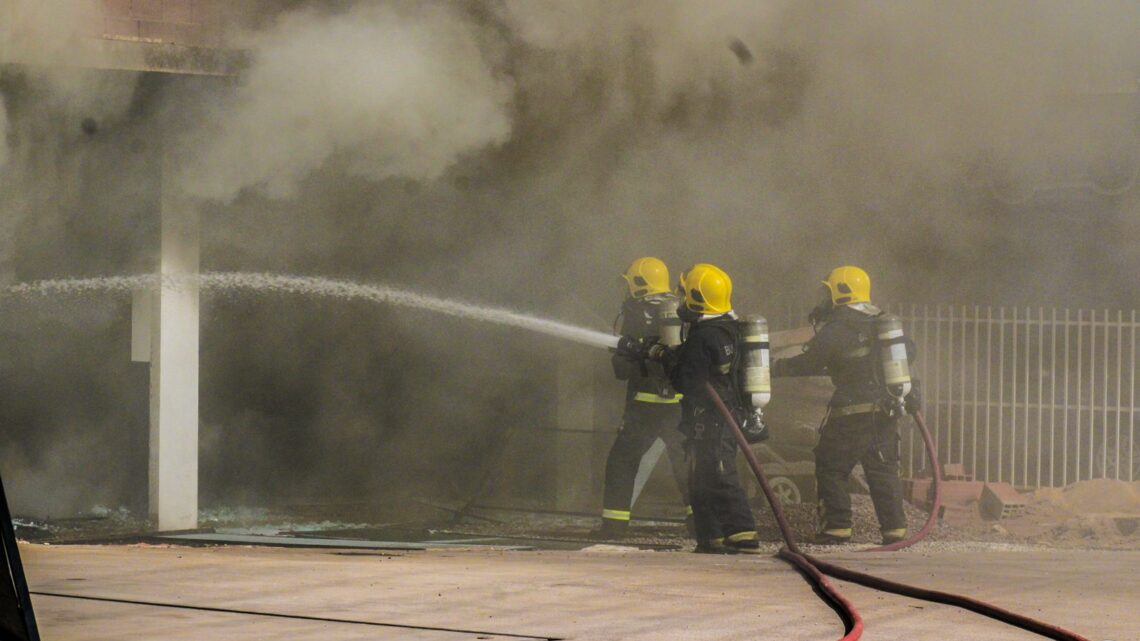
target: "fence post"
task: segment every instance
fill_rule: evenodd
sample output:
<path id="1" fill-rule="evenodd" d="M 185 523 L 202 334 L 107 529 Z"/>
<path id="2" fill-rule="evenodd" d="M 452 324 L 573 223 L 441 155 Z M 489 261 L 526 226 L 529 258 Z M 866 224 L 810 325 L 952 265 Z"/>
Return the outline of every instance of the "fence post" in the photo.
<path id="1" fill-rule="evenodd" d="M 1064 368 L 1063 403 L 1063 427 L 1062 460 L 1062 486 L 1068 485 L 1069 417 L 1069 387 L 1070 357 L 1070 310 L 1066 307 L 1065 313 Z"/>
<path id="2" fill-rule="evenodd" d="M 973 407 L 972 418 L 971 473 L 977 476 L 978 470 L 978 457 L 977 438 L 979 429 L 978 416 L 978 409 L 980 405 L 979 390 L 979 345 L 980 323 L 980 307 L 975 304 L 973 317 L 974 323 L 973 367 Z"/>
<path id="3" fill-rule="evenodd" d="M 1057 410 L 1056 401 L 1056 380 L 1057 376 L 1056 357 L 1056 337 L 1058 324 L 1057 319 L 1057 309 L 1053 306 L 1052 313 L 1051 348 L 1050 369 L 1051 374 L 1050 419 L 1050 461 L 1049 474 L 1050 486 L 1055 486 L 1056 462 L 1055 458 L 1056 414 Z"/>
<path id="4" fill-rule="evenodd" d="M 1077 338 L 1077 371 L 1076 394 L 1076 444 L 1074 455 L 1076 465 L 1074 476 L 1074 481 L 1081 481 L 1081 425 L 1083 385 L 1083 310 L 1078 309 L 1076 322 Z"/>
<path id="5" fill-rule="evenodd" d="M 987 305 L 987 325 L 986 356 L 987 360 L 986 375 L 986 401 L 985 454 L 985 469 L 984 480 L 988 482 L 990 478 L 989 470 L 990 466 L 991 429 L 992 399 L 992 348 L 993 320 L 992 307 Z"/>
<path id="6" fill-rule="evenodd" d="M 998 398 L 997 433 L 998 438 L 997 449 L 997 482 L 1003 482 L 1004 436 L 1004 419 L 1005 345 L 1005 307 L 999 309 L 999 320 L 998 387 Z"/>
<path id="7" fill-rule="evenodd" d="M 1136 311 L 1132 310 L 1130 316 L 1130 391 L 1129 414 L 1129 482 L 1135 482 L 1135 465 L 1134 461 L 1136 424 L 1135 419 L 1135 386 L 1136 364 Z"/>
<path id="8" fill-rule="evenodd" d="M 967 308 L 964 304 L 961 308 L 960 321 L 960 348 L 957 352 L 959 359 L 959 370 L 960 426 L 958 433 L 959 452 L 958 457 L 958 462 L 965 465 L 965 439 L 966 391 L 966 365 L 967 333 L 966 324 Z"/>
<path id="9" fill-rule="evenodd" d="M 1035 486 L 1040 487 L 1041 483 L 1042 455 L 1043 451 L 1042 444 L 1043 438 L 1044 410 L 1045 406 L 1043 393 L 1044 369 L 1044 340 L 1045 326 L 1044 309 L 1041 305 L 1038 310 L 1038 346 L 1037 369 L 1038 391 L 1037 398 L 1038 402 L 1037 425 L 1036 433 L 1037 437 Z"/>
<path id="10" fill-rule="evenodd" d="M 1116 388 L 1115 403 L 1116 407 L 1115 418 L 1116 445 L 1115 450 L 1114 474 L 1117 479 L 1122 479 L 1120 467 L 1121 429 L 1121 416 L 1123 411 L 1122 384 L 1123 338 L 1123 311 L 1118 309 L 1117 320 L 1117 355 Z"/>
<path id="11" fill-rule="evenodd" d="M 1031 308 L 1025 307 L 1025 329 L 1024 394 L 1023 431 L 1024 435 L 1022 467 L 1022 480 L 1023 486 L 1029 486 L 1028 466 L 1029 456 L 1030 426 L 1029 416 L 1030 400 L 1030 360 L 1032 337 Z"/>

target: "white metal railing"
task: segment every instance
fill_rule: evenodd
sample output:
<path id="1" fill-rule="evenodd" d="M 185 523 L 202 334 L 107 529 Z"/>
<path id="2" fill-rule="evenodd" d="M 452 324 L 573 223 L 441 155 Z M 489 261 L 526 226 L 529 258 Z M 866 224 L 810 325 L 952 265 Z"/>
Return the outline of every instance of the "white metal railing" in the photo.
<path id="1" fill-rule="evenodd" d="M 1104 477 L 1132 482 L 1140 477 L 1136 387 L 1137 311 L 903 304 L 885 306 L 884 310 L 902 318 L 907 335 L 914 339 L 919 351 L 913 374 L 922 381 L 925 414 L 936 439 L 942 463 L 961 463 L 977 480 L 1007 482 L 1020 487 L 1062 486 L 1081 480 Z M 921 440 L 915 431 L 903 429 L 903 473 L 910 475 L 927 466 Z M 803 325 L 803 310 L 791 310 L 780 318 L 782 328 Z"/>
<path id="2" fill-rule="evenodd" d="M 934 305 L 893 305 L 885 310 L 903 318 L 905 330 L 918 343 L 919 357 L 914 373 L 922 380 L 926 416 L 935 434 L 942 462 L 962 463 L 978 480 L 1006 482 L 1023 487 L 1061 486 L 1094 477 L 1134 481 L 1137 477 L 1136 342 L 1137 326 L 1136 311 Z M 904 467 L 910 473 L 923 464 L 921 441 L 912 434 L 904 436 Z"/>

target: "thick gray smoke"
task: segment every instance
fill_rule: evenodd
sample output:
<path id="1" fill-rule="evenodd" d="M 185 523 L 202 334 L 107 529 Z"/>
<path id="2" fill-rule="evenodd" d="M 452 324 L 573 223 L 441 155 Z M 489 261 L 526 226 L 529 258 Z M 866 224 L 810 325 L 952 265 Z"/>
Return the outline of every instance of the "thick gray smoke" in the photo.
<path id="1" fill-rule="evenodd" d="M 25 61 L 40 58 L 50 58 L 51 56 L 38 49 L 37 42 L 51 42 L 53 38 L 38 38 L 39 34 L 53 31 L 56 25 L 67 23 L 58 15 L 61 10 L 66 11 L 66 2 L 59 1 L 31 2 L 13 0 L 0 5 L 0 51 L 4 52 L 6 61 Z M 4 170 L 9 154 L 9 130 L 7 106 L 0 95 L 0 171 Z M 65 35 L 57 31 L 52 35 Z"/>
<path id="2" fill-rule="evenodd" d="M 70 48 L 68 41 L 78 35 L 82 25 L 91 23 L 94 12 L 94 6 L 80 7 L 68 0 L 6 0 L 0 7 L 0 48 L 4 50 L 5 62 L 18 62 L 43 64 L 60 63 L 67 61 Z"/>
<path id="3" fill-rule="evenodd" d="M 1119 184 L 1112 172 L 1133 172 L 1135 159 L 1118 154 L 1134 142 L 1134 102 L 1119 107 L 1121 89 L 1133 92 L 1138 52 L 1128 30 L 1137 9 L 1129 4 L 1006 3 L 842 3 L 716 4 L 716 10 L 687 3 L 624 3 L 622 12 L 606 4 L 576 3 L 573 14 L 585 24 L 545 31 L 527 25 L 557 22 L 558 9 L 547 4 L 509 4 L 507 17 L 527 44 L 560 52 L 555 66 L 534 55 L 515 62 L 520 85 L 531 91 L 532 120 L 566 131 L 553 155 L 563 175 L 589 172 L 593 184 L 559 198 L 560 217 L 596 217 L 621 244 L 645 236 L 683 262 L 705 258 L 747 275 L 766 300 L 788 287 L 805 289 L 832 265 L 850 262 L 866 265 L 895 298 L 920 296 L 947 273 L 959 275 L 941 294 L 957 302 L 1037 300 L 1048 292 L 1011 287 L 1042 268 L 1052 273 L 1038 282 L 1054 282 L 1080 266 L 1056 261 L 1056 255 L 1069 253 L 1052 232 L 1038 236 L 1042 209 L 1064 207 L 1111 218 L 1115 203 L 1070 201 L 1099 197 L 1088 169 L 1108 164 L 1107 188 Z M 730 35 L 740 37 L 758 52 L 755 64 L 739 66 L 726 45 Z M 1048 191 L 1056 182 L 1092 186 L 1056 196 Z M 994 272 L 1016 274 L 1011 282 L 993 281 Z M 582 240 L 596 256 L 597 236 Z"/>
<path id="4" fill-rule="evenodd" d="M 871 271 L 879 301 L 1120 306 L 1140 305 L 1125 276 L 1140 267 L 1140 255 L 1126 240 L 1137 232 L 1136 84 L 1140 47 L 1132 32 L 1140 11 L 1133 2 L 792 2 L 652 0 L 401 2 L 259 0 L 234 4 L 230 43 L 249 50 L 249 66 L 231 82 L 61 68 L 59 39 L 21 36 L 68 22 L 50 11 L 73 3 L 15 2 L 23 22 L 0 23 L 0 40 L 15 63 L 0 71 L 8 167 L 0 177 L 4 282 L 151 271 L 163 140 L 178 161 L 178 183 L 202 208 L 204 269 L 312 274 L 389 284 L 606 327 L 617 310 L 616 277 L 634 257 L 657 254 L 675 270 L 698 260 L 720 264 L 735 278 L 738 309 L 775 315 L 783 305 L 811 300 L 819 277 L 838 264 L 855 263 Z M 219 501 L 360 493 L 372 498 L 405 489 L 400 479 L 423 479 L 416 489 L 465 496 L 503 426 L 552 427 L 555 348 L 542 339 L 405 310 L 242 296 L 207 298 L 203 329 L 203 459 L 204 497 Z M 92 400 L 140 393 L 104 372 L 138 378 L 124 363 L 125 301 L 115 300 L 112 315 L 75 311 L 48 334 L 22 315 L 47 313 L 8 308 L 11 344 L 54 340 L 53 350 L 13 357 L 11 373 L 37 371 L 34 382 L 5 392 L 23 426 L 9 442 L 34 443 L 38 471 L 99 441 L 125 448 L 145 426 L 145 414 L 82 411 Z M 84 469 L 97 492 L 59 499 L 68 508 L 129 493 Z M 48 407 L 76 407 L 75 416 L 42 411 Z M 542 451 L 530 453 L 530 469 L 541 469 Z"/>
<path id="5" fill-rule="evenodd" d="M 0 63 L 10 63 L 0 67 L 0 172 L 0 222 L 7 231 L 2 244 L 14 241 L 16 228 L 22 225 L 49 225 L 59 220 L 58 212 L 43 206 L 42 198 L 60 202 L 85 190 L 78 173 L 95 146 L 76 144 L 93 134 L 97 127 L 119 123 L 126 117 L 137 89 L 137 74 L 127 72 L 99 73 L 76 66 L 72 44 L 96 23 L 93 4 L 80 7 L 69 0 L 7 0 L 0 5 Z M 40 238 L 37 244 L 48 247 L 59 238 Z M 0 263 L 9 263 L 12 259 L 13 249 L 0 257 Z M 11 270 L 4 269 L 3 280 L 10 280 Z"/>
<path id="6" fill-rule="evenodd" d="M 1135 143 L 1135 83 L 1140 52 L 1128 26 L 1138 17 L 1136 6 L 1126 3 L 939 3 L 917 2 L 904 5 L 881 3 L 794 4 L 784 13 L 782 42 L 803 54 L 812 71 L 801 117 L 776 140 L 777 191 L 794 199 L 801 224 L 816 222 L 821 230 L 840 228 L 853 262 L 870 262 L 887 276 L 916 269 L 932 280 L 955 270 L 969 279 L 965 290 L 949 292 L 955 302 L 974 302 L 980 295 L 998 302 L 1041 300 L 1034 284 L 1015 289 L 999 278 L 990 289 L 983 283 L 1010 266 L 1023 282 L 1035 282 L 1034 274 L 1055 288 L 1059 280 L 1080 289 L 1085 266 L 1056 259 L 1071 252 L 1055 233 L 1064 223 L 1051 221 L 1046 211 L 1061 206 L 1076 215 L 1112 219 L 1113 203 L 1095 199 L 1136 172 L 1136 158 L 1127 152 Z M 1055 184 L 1083 185 L 1067 194 L 1049 194 Z M 888 251 L 886 262 L 864 259 L 878 249 Z M 999 268 L 994 253 L 1008 253 L 1011 264 Z M 1107 165 L 1109 176 L 1089 175 Z"/>
<path id="7" fill-rule="evenodd" d="M 486 58 L 494 52 L 481 49 L 478 31 L 446 4 L 364 4 L 331 16 L 307 9 L 283 16 L 271 31 L 250 38 L 255 60 L 234 95 L 217 107 L 217 129 L 209 133 L 184 183 L 192 195 L 229 200 L 245 188 L 258 188 L 279 199 L 294 196 L 296 184 L 329 162 L 338 165 L 346 174 L 378 180 L 391 176 L 433 181 L 459 157 L 506 141 L 511 129 L 507 109 L 512 87 L 506 78 L 495 73 Z"/>
<path id="8" fill-rule="evenodd" d="M 260 29 L 248 38 L 256 59 L 234 94 L 218 102 L 185 188 L 227 203 L 246 187 L 271 197 L 240 216 L 283 234 L 236 250 L 276 260 L 282 248 L 321 245 L 329 255 L 345 249 L 345 238 L 335 227 L 287 222 L 318 219 L 328 207 L 358 211 L 351 220 L 398 227 L 413 245 L 437 246 L 441 226 L 466 236 L 473 217 L 513 227 L 508 233 L 450 248 L 455 265 L 420 265 L 420 270 L 491 274 L 515 288 L 518 262 L 542 261 L 561 275 L 557 290 L 605 280 L 633 256 L 659 253 L 675 266 L 699 260 L 718 262 L 743 277 L 741 290 L 755 308 L 798 289 L 810 297 L 813 282 L 835 263 L 865 264 L 891 297 L 916 299 L 945 272 L 957 275 L 943 295 L 957 302 L 1033 302 L 1054 290 L 1048 285 L 1074 268 L 1051 258 L 1060 249 L 1050 225 L 1026 224 L 1060 208 L 1112 219 L 1135 168 L 1133 91 L 1140 52 L 1127 27 L 1140 11 L 1128 3 L 916 3 L 688 2 L 573 2 L 414 4 L 341 3 L 332 9 L 296 8 L 303 3 L 259 3 Z M 1049 271 L 1036 293 L 1018 284 L 1038 270 Z M 1108 288 L 1090 292 L 1095 298 L 1115 295 Z M 746 60 L 729 45 L 746 47 Z"/>

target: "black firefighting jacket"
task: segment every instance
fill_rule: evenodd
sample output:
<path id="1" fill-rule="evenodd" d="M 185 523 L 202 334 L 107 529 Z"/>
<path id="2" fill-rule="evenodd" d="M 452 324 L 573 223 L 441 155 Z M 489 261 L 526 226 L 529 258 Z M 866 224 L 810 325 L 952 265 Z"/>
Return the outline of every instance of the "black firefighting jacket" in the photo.
<path id="1" fill-rule="evenodd" d="M 885 401 L 886 392 L 879 369 L 881 365 L 876 347 L 877 317 L 882 314 L 874 308 L 865 312 L 844 305 L 831 311 L 826 323 L 804 347 L 804 352 L 794 357 L 777 361 L 773 366 L 772 373 L 773 377 L 829 375 L 836 389 L 829 403 L 831 408 L 844 408 Z M 906 345 L 909 361 L 915 358 L 915 344 L 908 337 Z"/>
<path id="2" fill-rule="evenodd" d="M 675 403 L 679 402 L 661 363 L 631 354 L 618 351 L 612 357 L 613 372 L 618 379 L 627 381 L 626 402 Z M 679 301 L 674 295 L 666 293 L 638 298 L 627 298 L 623 305 L 620 318 L 621 322 L 620 334 L 645 341 L 655 341 L 660 335 L 659 321 L 662 309 L 675 310 Z"/>
<path id="3" fill-rule="evenodd" d="M 674 388 L 684 396 L 682 402 L 682 430 L 688 432 L 696 423 L 710 427 L 723 424 L 723 420 L 705 389 L 705 383 L 709 381 L 730 410 L 737 411 L 744 409 L 734 384 L 740 339 L 737 321 L 732 314 L 701 320 L 691 325 L 687 337 L 677 353 L 675 362 L 670 371 L 670 379 Z"/>

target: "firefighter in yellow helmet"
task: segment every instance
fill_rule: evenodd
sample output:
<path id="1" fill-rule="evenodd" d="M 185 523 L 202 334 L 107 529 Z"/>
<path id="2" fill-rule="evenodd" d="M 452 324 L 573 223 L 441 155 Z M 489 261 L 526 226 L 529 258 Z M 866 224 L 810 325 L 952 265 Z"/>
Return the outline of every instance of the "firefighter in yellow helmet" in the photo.
<path id="1" fill-rule="evenodd" d="M 804 347 L 802 354 L 774 362 L 772 376 L 830 376 L 835 387 L 815 450 L 817 486 L 820 503 L 820 530 L 815 537 L 818 543 L 836 544 L 850 542 L 852 533 L 852 514 L 848 483 L 855 463 L 862 464 L 879 523 L 884 545 L 906 539 L 907 527 L 898 472 L 898 420 L 899 416 L 883 382 L 877 342 L 877 322 L 882 313 L 871 301 L 871 281 L 865 270 L 852 266 L 843 266 L 833 270 L 821 284 L 821 301 L 808 317 L 818 332 Z M 920 409 L 916 382 L 906 399 L 905 411 L 912 413 Z M 905 342 L 908 361 L 915 357 L 914 344 L 908 338 Z"/>
<path id="2" fill-rule="evenodd" d="M 681 273 L 677 295 L 682 298 L 678 310 L 681 320 L 689 324 L 687 337 L 670 361 L 670 379 L 675 389 L 683 395 L 680 431 L 686 436 L 690 463 L 690 490 L 698 552 L 713 553 L 758 552 L 759 541 L 754 518 L 737 474 L 736 459 L 738 445 L 731 430 L 717 410 L 705 387 L 708 382 L 735 415 L 744 416 L 751 412 L 750 401 L 741 394 L 737 375 L 741 338 L 731 300 L 733 283 L 724 271 L 713 265 L 700 263 Z"/>
<path id="3" fill-rule="evenodd" d="M 678 343 L 680 338 L 680 322 L 676 315 L 677 299 L 671 292 L 669 274 L 665 263 L 654 257 L 644 257 L 634 261 L 622 276 L 629 290 L 618 319 L 623 348 L 613 354 L 612 363 L 616 378 L 627 381 L 626 399 L 621 426 L 607 457 L 601 528 L 590 534 L 595 539 L 621 539 L 628 531 L 636 478 L 644 456 L 659 438 L 663 441 L 684 506 L 688 509 L 688 477 L 681 435 L 676 429 L 680 416 L 680 396 L 674 392 L 660 363 L 645 358 L 644 354 L 649 345 L 661 342 Z M 676 336 L 672 341 L 662 337 L 669 335 Z"/>

